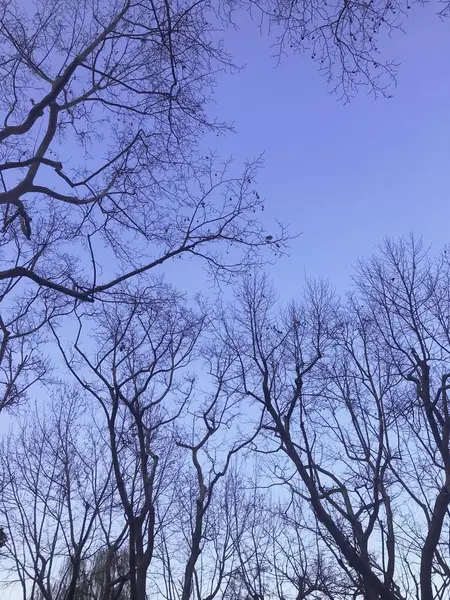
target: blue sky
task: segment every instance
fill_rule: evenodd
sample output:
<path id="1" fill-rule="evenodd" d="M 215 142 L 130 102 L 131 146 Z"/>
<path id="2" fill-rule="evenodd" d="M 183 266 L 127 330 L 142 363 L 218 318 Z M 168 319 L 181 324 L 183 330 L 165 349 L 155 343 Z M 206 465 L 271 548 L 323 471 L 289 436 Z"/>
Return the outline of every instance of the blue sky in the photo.
<path id="1" fill-rule="evenodd" d="M 217 104 L 213 109 L 219 117 L 234 122 L 237 133 L 224 139 L 211 138 L 211 145 L 217 144 L 222 154 L 232 153 L 237 162 L 265 152 L 265 168 L 260 175 L 258 190 L 267 199 L 265 215 L 268 224 L 275 218 L 290 224 L 292 233 L 303 233 L 291 244 L 290 255 L 269 269 L 281 298 L 285 300 L 298 295 L 305 275 L 328 277 L 340 292 L 347 288 L 354 263 L 358 257 L 370 255 L 384 236 L 400 236 L 413 231 L 438 248 L 447 242 L 450 211 L 450 79 L 449 74 L 450 40 L 450 23 L 438 20 L 431 5 L 423 9 L 416 7 L 405 25 L 406 35 L 399 33 L 382 44 L 385 54 L 399 60 L 398 85 L 393 99 L 375 101 L 362 93 L 349 104 L 343 105 L 333 96 L 308 55 L 288 58 L 278 68 L 270 57 L 270 39 L 260 36 L 256 24 L 247 23 L 238 31 L 226 32 L 227 46 L 233 53 L 237 63 L 247 65 L 240 74 L 221 76 L 215 99 Z"/>
<path id="2" fill-rule="evenodd" d="M 241 73 L 221 77 L 216 96 L 215 114 L 234 123 L 237 133 L 222 140 L 213 139 L 212 143 L 218 142 L 222 153 L 231 153 L 237 161 L 265 152 L 265 168 L 259 179 L 259 191 L 267 200 L 265 215 L 291 224 L 291 232 L 304 232 L 291 245 L 290 258 L 281 260 L 270 270 L 281 297 L 287 299 L 298 294 L 304 275 L 328 277 L 339 291 L 344 291 L 348 286 L 353 265 L 358 257 L 370 255 L 384 236 L 399 236 L 414 232 L 439 249 L 447 241 L 448 219 L 450 215 L 450 81 L 448 67 L 450 52 L 449 23 L 440 21 L 434 14 L 436 7 L 429 6 L 423 9 L 416 7 L 404 25 L 406 36 L 400 32 L 380 44 L 385 54 L 401 63 L 398 72 L 398 85 L 391 100 L 375 100 L 363 91 L 349 104 L 343 106 L 330 91 L 309 55 L 290 57 L 275 69 L 275 60 L 270 58 L 270 39 L 260 36 L 256 25 L 248 23 L 239 31 L 226 32 L 227 46 L 233 53 L 237 63 L 247 65 Z"/>

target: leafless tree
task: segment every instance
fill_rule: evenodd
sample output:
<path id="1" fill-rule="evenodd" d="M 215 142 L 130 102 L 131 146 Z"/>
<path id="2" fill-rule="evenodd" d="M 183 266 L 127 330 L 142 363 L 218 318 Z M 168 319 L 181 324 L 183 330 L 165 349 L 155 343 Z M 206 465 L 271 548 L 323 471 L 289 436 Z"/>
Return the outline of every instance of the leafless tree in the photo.
<path id="1" fill-rule="evenodd" d="M 248 277 L 233 303 L 215 313 L 202 300 L 194 303 L 168 285 L 156 280 L 151 288 L 121 288 L 122 303 L 77 306 L 78 327 L 72 347 L 56 325 L 52 329 L 67 366 L 81 390 L 91 398 L 97 448 L 101 447 L 102 483 L 86 470 L 87 481 L 96 480 L 95 494 L 88 507 L 83 504 L 78 469 L 67 458 L 73 454 L 82 466 L 92 464 L 86 454 L 77 450 L 68 418 L 56 417 L 49 430 L 42 423 L 21 433 L 19 451 L 7 446 L 2 455 L 3 487 L 1 510 L 9 538 L 6 545 L 25 590 L 31 584 L 50 600 L 55 592 L 55 558 L 71 557 L 72 596 L 79 589 L 87 568 L 101 549 L 113 568 L 115 557 L 125 552 L 127 566 L 107 585 L 110 600 L 129 590 L 131 600 L 144 600 L 148 592 L 170 600 L 252 597 L 261 598 L 399 600 L 446 600 L 450 583 L 449 457 L 450 424 L 447 407 L 450 265 L 446 250 L 434 260 L 418 239 L 384 243 L 378 256 L 360 264 L 351 296 L 340 303 L 326 283 L 308 283 L 302 302 L 280 309 L 269 283 L 263 276 Z M 253 481 L 243 461 L 258 456 L 258 481 Z M 55 493 L 62 483 L 74 493 L 72 501 Z M 44 511 L 29 520 L 22 508 L 28 505 Z M 74 527 L 70 526 L 69 506 L 79 507 Z M 42 538 L 43 522 L 50 538 Z"/>
<path id="2" fill-rule="evenodd" d="M 399 496 L 405 504 L 402 508 L 402 534 L 399 541 L 402 567 L 406 570 L 412 593 L 424 600 L 448 596 L 450 582 L 448 566 L 449 562 L 450 448 L 449 444 L 450 424 L 447 400 L 449 320 L 448 285 L 450 273 L 447 248 L 434 260 L 420 240 L 411 237 L 396 243 L 386 240 L 381 249 L 381 255 L 365 263 L 361 262 L 357 279 L 362 316 L 370 325 L 377 338 L 371 343 L 377 353 L 377 362 L 384 371 L 388 370 L 399 383 L 386 398 L 382 397 L 385 414 L 396 427 L 385 443 L 392 478 L 400 491 Z"/>
<path id="3" fill-rule="evenodd" d="M 381 256 L 361 265 L 354 295 L 340 307 L 325 284 L 310 284 L 304 303 L 280 314 L 268 282 L 259 278 L 247 283 L 241 294 L 239 307 L 226 320 L 221 333 L 229 349 L 234 349 L 242 386 L 250 401 L 263 410 L 265 437 L 258 447 L 276 458 L 269 476 L 309 505 L 318 523 L 318 534 L 343 576 L 353 584 L 354 596 L 369 600 L 407 598 L 434 600 L 446 597 L 449 584 L 448 557 L 449 502 L 447 390 L 448 302 L 448 263 L 446 251 L 436 260 L 431 260 L 417 240 L 385 243 Z"/>
<path id="4" fill-rule="evenodd" d="M 259 423 L 253 429 L 240 426 L 238 421 L 242 419 L 241 402 L 234 395 L 229 393 L 229 380 L 233 378 L 229 354 L 216 353 L 215 348 L 208 355 L 208 374 L 212 379 L 210 392 L 199 392 L 205 398 L 192 412 L 192 418 L 185 436 L 176 443 L 189 452 L 194 474 L 193 485 L 187 485 L 185 489 L 191 489 L 189 520 L 187 557 L 180 600 L 190 600 L 195 582 L 198 600 L 212 600 L 226 586 L 233 563 L 234 546 L 239 538 L 239 527 L 232 520 L 238 489 L 236 474 L 232 470 L 241 452 L 250 446 L 259 433 Z M 202 572 L 200 577 L 197 564 L 202 554 Z M 217 526 L 221 519 L 222 527 Z"/>
<path id="5" fill-rule="evenodd" d="M 118 497 L 127 531 L 127 545 L 129 561 L 129 576 L 131 599 L 142 600 L 146 597 L 147 572 L 153 560 L 159 532 L 172 513 L 171 498 L 175 492 L 179 466 L 178 454 L 171 426 L 191 398 L 193 379 L 183 372 L 190 362 L 195 343 L 203 325 L 203 317 L 183 305 L 182 298 L 168 286 L 162 286 L 156 298 L 154 289 L 140 297 L 136 295 L 130 303 L 105 307 L 95 314 L 97 344 L 93 345 L 85 319 L 81 319 L 72 357 L 60 344 L 70 370 L 78 382 L 97 402 L 103 416 L 105 434 L 105 449 L 111 462 L 118 492 Z"/>
<path id="6" fill-rule="evenodd" d="M 447 256 L 428 264 L 417 244 L 386 246 L 384 258 L 363 268 L 355 298 L 344 308 L 337 306 L 326 286 L 311 286 L 306 306 L 293 306 L 279 318 L 264 283 L 248 285 L 221 330 L 224 352 L 209 373 L 209 389 L 200 391 L 190 369 L 199 367 L 198 340 L 208 322 L 206 311 L 193 307 L 159 279 L 161 269 L 177 258 L 196 258 L 216 277 L 230 279 L 258 263 L 262 247 L 283 253 L 287 232 L 265 231 L 257 216 L 265 208 L 254 182 L 260 161 L 251 162 L 239 173 L 210 152 L 199 154 L 197 143 L 206 131 L 226 131 L 226 126 L 206 116 L 216 70 L 233 67 L 216 30 L 239 11 L 249 9 L 279 33 L 279 49 L 309 50 L 346 99 L 361 83 L 382 94 L 395 66 L 378 58 L 377 36 L 398 27 L 408 1 L 378 0 L 370 3 L 222 2 L 69 0 L 26 2 L 5 0 L 0 3 L 0 202 L 3 222 L 0 245 L 0 411 L 20 403 L 36 381 L 50 385 L 51 365 L 44 355 L 55 339 L 82 391 L 96 400 L 97 440 L 87 445 L 97 459 L 100 439 L 110 460 L 99 473 L 73 435 L 76 418 L 62 409 L 49 425 L 36 417 L 33 440 L 25 429 L 2 449 L 3 489 L 0 504 L 7 532 L 6 549 L 26 595 L 38 593 L 51 600 L 57 592 L 73 600 L 80 589 L 84 566 L 101 547 L 110 577 L 104 589 L 111 600 L 129 589 L 132 600 L 144 600 L 150 566 L 167 574 L 167 597 L 211 599 L 225 592 L 231 579 L 240 527 L 233 529 L 226 487 L 235 458 L 245 447 L 285 453 L 272 474 L 289 493 L 312 506 L 324 555 L 342 570 L 355 595 L 392 600 L 402 595 L 427 600 L 445 598 L 450 578 L 447 543 L 450 473 L 447 397 Z M 252 429 L 239 427 L 243 394 L 260 406 Z M 168 523 L 183 537 L 183 560 L 176 565 L 167 558 L 174 539 Z M 116 575 L 114 564 L 125 546 L 129 570 Z M 72 349 L 66 344 L 74 322 L 79 331 Z M 180 488 L 190 490 L 185 504 L 174 501 Z M 66 573 L 55 575 L 55 567 L 69 556 Z M 83 486 L 89 483 L 92 497 L 86 502 Z M 182 583 L 172 575 L 182 565 Z M 275 577 L 289 576 L 275 566 Z M 27 506 L 35 511 L 30 521 Z"/>
<path id="7" fill-rule="evenodd" d="M 268 245 L 277 252 L 284 247 L 285 233 L 265 232 L 257 218 L 264 204 L 253 183 L 259 161 L 247 165 L 241 174 L 234 173 L 229 163 L 221 163 L 213 154 L 198 156 L 194 147 L 203 131 L 224 129 L 220 123 L 208 121 L 205 110 L 213 80 L 212 73 L 231 62 L 219 43 L 214 43 L 214 24 L 207 19 L 209 8 L 202 2 L 112 2 L 100 0 L 25 3 L 8 0 L 0 6 L 1 89 L 0 96 L 0 165 L 2 221 L 0 282 L 1 318 L 0 361 L 5 399 L 2 406 L 14 404 L 33 379 L 42 377 L 42 366 L 36 364 L 39 353 L 31 351 L 39 342 L 26 340 L 52 318 L 71 311 L 79 302 L 103 301 L 117 285 L 160 268 L 166 262 L 184 256 L 201 257 L 215 274 L 228 275 L 256 259 L 257 249 Z M 22 359 L 17 353 L 17 344 L 26 346 Z"/>
<path id="8" fill-rule="evenodd" d="M 2 478 L 5 483 L 0 500 L 0 510 L 7 534 L 7 539 L 3 554 L 3 568 L 9 572 L 8 581 L 10 585 L 19 585 L 23 599 L 38 597 L 48 600 L 74 600 L 84 564 L 100 548 L 106 545 L 99 517 L 104 510 L 107 514 L 113 490 L 110 478 L 110 469 L 102 461 L 101 449 L 89 428 L 84 425 L 80 397 L 74 393 L 66 392 L 52 403 L 53 412 L 30 411 L 17 430 L 9 435 L 3 443 L 0 455 Z M 63 578 L 66 585 L 63 593 L 55 584 L 56 576 L 61 570 L 66 571 Z"/>
<path id="9" fill-rule="evenodd" d="M 180 481 L 180 492 L 174 500 L 178 508 L 175 519 L 165 530 L 159 558 L 158 580 L 153 573 L 150 578 L 149 593 L 158 594 L 167 599 L 177 599 L 188 596 L 200 600 L 211 600 L 224 597 L 237 568 L 235 546 L 242 530 L 242 518 L 238 518 L 234 506 L 236 498 L 236 487 L 241 485 L 232 467 L 226 476 L 220 477 L 214 482 L 209 479 L 203 491 L 199 486 L 197 473 L 187 465 L 185 475 Z M 202 502 L 202 490 L 205 498 Z"/>
<path id="10" fill-rule="evenodd" d="M 378 37 L 401 26 L 401 17 L 408 12 L 409 0 L 380 0 L 363 4 L 353 1 L 315 4 L 309 1 L 194 2 L 82 0 L 40 0 L 33 5 L 19 0 L 3 0 L 0 9 L 0 142 L 0 203 L 2 210 L 0 289 L 0 363 L 5 407 L 15 404 L 32 381 L 43 377 L 34 339 L 26 339 L 44 326 L 50 318 L 70 311 L 77 303 L 105 300 L 120 283 L 156 270 L 175 258 L 201 256 L 214 273 L 228 274 L 254 261 L 258 249 L 268 245 L 277 252 L 284 249 L 286 232 L 265 231 L 255 217 L 264 205 L 253 183 L 258 162 L 250 164 L 238 175 L 212 155 L 197 154 L 199 136 L 208 131 L 222 132 L 226 126 L 206 116 L 217 70 L 231 68 L 233 62 L 224 49 L 219 30 L 241 18 L 240 11 L 250 10 L 255 19 L 278 36 L 280 56 L 291 50 L 309 52 L 346 99 L 361 85 L 383 94 L 396 66 L 378 56 Z M 14 344 L 27 346 L 19 359 Z"/>
<path id="11" fill-rule="evenodd" d="M 234 539 L 230 495 L 226 488 L 240 452 L 249 446 L 258 432 L 258 426 L 252 430 L 239 426 L 240 403 L 228 389 L 230 366 L 228 354 L 221 355 L 200 338 L 208 326 L 207 313 L 202 305 L 192 306 L 170 286 L 161 283 L 157 296 L 154 288 L 136 293 L 128 303 L 107 305 L 91 314 L 96 327 L 91 327 L 85 314 L 81 319 L 73 350 L 65 348 L 54 331 L 67 365 L 79 384 L 96 400 L 102 411 L 108 436 L 104 447 L 108 449 L 128 533 L 130 591 L 132 600 L 143 600 L 146 596 L 149 576 L 158 594 L 188 600 L 195 593 L 199 599 L 212 599 L 222 592 L 232 565 Z M 207 367 L 204 378 L 194 374 L 205 362 Z"/>
<path id="12" fill-rule="evenodd" d="M 350 597 L 353 589 L 351 582 L 347 584 L 327 553 L 327 549 L 317 532 L 315 520 L 304 514 L 306 505 L 302 499 L 291 497 L 283 491 L 282 499 L 276 501 L 260 481 L 256 483 L 255 491 L 247 496 L 247 503 L 234 503 L 238 519 L 242 521 L 243 530 L 236 544 L 236 555 L 238 567 L 235 571 L 232 584 L 227 591 L 226 597 L 237 599 L 246 597 L 253 600 L 287 599 L 298 600 L 333 600 Z"/>
<path id="13" fill-rule="evenodd" d="M 119 586 L 114 584 L 120 581 L 124 582 L 128 580 L 128 559 L 127 552 L 123 550 L 117 550 L 112 554 L 109 548 L 98 551 L 90 560 L 84 560 L 76 579 L 75 592 L 70 592 L 71 583 L 73 579 L 73 566 L 69 560 L 61 568 L 61 577 L 53 581 L 52 587 L 56 600 L 65 600 L 68 596 L 76 600 L 130 600 L 129 584 L 125 583 Z M 41 592 L 38 596 L 38 600 L 44 600 Z"/>

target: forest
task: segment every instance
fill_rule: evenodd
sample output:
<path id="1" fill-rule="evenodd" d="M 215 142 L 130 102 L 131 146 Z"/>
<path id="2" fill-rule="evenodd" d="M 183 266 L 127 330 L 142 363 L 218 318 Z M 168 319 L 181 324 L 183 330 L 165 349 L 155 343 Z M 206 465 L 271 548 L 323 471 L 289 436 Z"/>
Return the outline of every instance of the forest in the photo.
<path id="1" fill-rule="evenodd" d="M 274 53 L 312 61 L 337 102 L 347 103 L 364 90 L 382 102 L 394 92 L 397 62 L 384 59 L 379 47 L 421 3 L 402 0 L 68 0 L 0 0 L 0 206 L 0 598 L 18 600 L 449 600 L 450 588 L 450 247 L 432 248 L 415 234 L 384 238 L 368 257 L 356 257 L 351 287 L 342 295 L 325 278 L 299 278 L 298 293 L 290 302 L 282 299 L 266 268 L 288 258 L 291 243 L 303 229 L 265 216 L 268 200 L 258 182 L 264 161 L 258 157 L 241 164 L 203 146 L 204 137 L 231 133 L 232 126 L 213 115 L 216 76 L 237 70 L 226 36 L 245 16 L 268 35 Z M 437 20 L 447 18 L 448 4 L 436 4 Z M 196 294 L 185 287 L 186 273 L 198 282 Z"/>

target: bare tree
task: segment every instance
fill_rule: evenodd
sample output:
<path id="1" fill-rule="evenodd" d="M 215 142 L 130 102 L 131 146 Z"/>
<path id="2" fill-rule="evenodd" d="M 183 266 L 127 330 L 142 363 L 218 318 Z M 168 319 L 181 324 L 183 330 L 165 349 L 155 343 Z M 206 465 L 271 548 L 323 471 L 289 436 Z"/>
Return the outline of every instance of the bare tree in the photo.
<path id="1" fill-rule="evenodd" d="M 229 353 L 223 355 L 214 350 L 208 353 L 208 372 L 212 380 L 212 392 L 200 392 L 205 398 L 193 412 L 187 436 L 177 442 L 178 446 L 189 451 L 194 473 L 193 485 L 185 487 L 192 489 L 191 506 L 189 512 L 189 528 L 187 533 L 188 549 L 180 596 L 181 600 L 190 600 L 195 582 L 197 597 L 201 600 L 212 600 L 219 592 L 223 592 L 223 586 L 227 581 L 232 563 L 233 547 L 239 537 L 239 527 L 233 526 L 230 502 L 236 499 L 237 476 L 226 477 L 235 466 L 240 453 L 250 445 L 259 433 L 259 423 L 254 429 L 239 427 L 238 420 L 242 418 L 241 403 L 229 390 L 230 379 L 234 380 Z M 200 577 L 197 568 L 197 564 L 201 555 L 203 559 L 203 572 Z M 223 520 L 224 528 L 217 527 L 217 519 Z M 234 498 L 226 488 L 233 485 Z M 225 501 L 216 501 L 219 493 Z"/>
<path id="2" fill-rule="evenodd" d="M 149 584 L 149 594 L 159 594 L 166 599 L 177 599 L 188 596 L 200 600 L 211 600 L 224 597 L 237 568 L 235 547 L 242 530 L 242 519 L 235 509 L 234 503 L 237 497 L 236 488 L 242 493 L 241 482 L 236 476 L 236 470 L 230 467 L 227 475 L 218 477 L 216 481 L 207 472 L 205 466 L 201 467 L 206 483 L 203 489 L 199 486 L 197 471 L 188 465 L 184 475 L 179 481 L 180 491 L 174 499 L 177 507 L 176 517 L 165 529 L 161 546 L 161 554 L 158 558 L 160 575 L 158 581 L 152 573 Z"/>
<path id="3" fill-rule="evenodd" d="M 231 68 L 233 62 L 224 49 L 218 32 L 247 9 L 277 36 L 281 57 L 287 50 L 307 51 L 346 99 L 361 85 L 383 94 L 396 69 L 394 64 L 379 57 L 378 36 L 401 27 L 401 17 L 408 12 L 409 0 L 379 0 L 367 4 L 356 2 L 320 3 L 265 0 L 250 3 L 149 1 L 63 0 L 56 2 L 41 0 L 33 5 L 16 0 L 5 0 L 0 6 L 0 121 L 0 204 L 2 208 L 1 267 L 0 363 L 6 408 L 17 401 L 30 382 L 43 376 L 34 340 L 20 341 L 43 327 L 50 318 L 70 311 L 77 303 L 104 300 L 121 283 L 159 269 L 174 258 L 200 256 L 214 273 L 228 274 L 254 261 L 256 252 L 267 244 L 277 252 L 283 249 L 287 234 L 264 230 L 255 216 L 264 205 L 253 183 L 258 164 L 252 162 L 237 176 L 211 153 L 199 155 L 196 144 L 203 132 L 226 130 L 226 126 L 206 116 L 217 70 Z M 15 359 L 14 343 L 27 346 L 23 358 Z"/>
<path id="4" fill-rule="evenodd" d="M 449 449 L 450 424 L 447 411 L 450 265 L 446 250 L 434 260 L 417 239 L 384 243 L 380 255 L 360 264 L 351 296 L 339 303 L 326 283 L 308 283 L 302 302 L 280 310 L 267 278 L 249 277 L 234 303 L 217 314 L 200 302 L 194 304 L 162 282 L 148 289 L 122 287 L 122 303 L 77 306 L 79 327 L 72 348 L 56 326 L 52 329 L 69 370 L 85 393 L 94 400 L 95 448 L 102 448 L 100 480 L 86 453 L 77 450 L 69 420 L 57 417 L 50 429 L 38 425 L 30 443 L 26 430 L 18 452 L 10 446 L 3 451 L 1 512 L 7 528 L 6 550 L 26 591 L 31 585 L 49 600 L 53 600 L 56 581 L 71 581 L 69 600 L 87 584 L 85 576 L 101 549 L 110 578 L 105 585 L 111 600 L 128 590 L 131 600 L 144 600 L 148 592 L 170 600 L 252 597 L 257 598 L 400 600 L 445 600 L 450 586 Z M 82 502 L 80 471 L 88 482 L 97 481 L 88 507 Z M 259 456 L 256 483 L 238 458 Z M 54 572 L 57 561 L 68 556 L 72 559 L 65 578 Z M 127 558 L 119 573 L 113 570 L 117 556 Z M 35 506 L 35 516 L 27 518 L 26 505 Z M 69 488 L 74 497 L 55 493 Z"/>
<path id="5" fill-rule="evenodd" d="M 431 260 L 417 239 L 383 245 L 382 256 L 360 266 L 355 294 L 340 308 L 325 284 L 314 284 L 308 288 L 303 306 L 292 306 L 280 315 L 266 280 L 257 278 L 244 287 L 234 317 L 226 319 L 222 335 L 228 347 L 234 350 L 242 385 L 249 399 L 262 408 L 265 435 L 257 447 L 275 457 L 269 476 L 309 505 L 318 523 L 318 532 L 328 556 L 353 586 L 353 596 L 374 599 L 416 598 L 420 600 L 434 600 L 446 597 L 449 584 L 448 561 L 449 502 L 447 390 L 448 302 L 448 263 L 446 251 L 436 260 Z"/>
<path id="6" fill-rule="evenodd" d="M 351 581 L 347 584 L 329 556 L 326 547 L 318 534 L 315 521 L 305 514 L 305 502 L 297 497 L 285 498 L 286 494 L 282 493 L 282 500 L 275 500 L 261 480 L 253 482 L 255 486 L 254 493 L 247 495 L 245 504 L 236 502 L 234 508 L 243 528 L 240 538 L 236 540 L 236 554 L 238 567 L 233 576 L 233 581 L 228 590 L 226 596 L 234 599 L 246 597 L 253 600 L 285 599 L 300 600 L 334 600 L 351 596 L 353 589 Z"/>
<path id="7" fill-rule="evenodd" d="M 379 356 L 378 361 L 385 370 L 389 369 L 398 380 L 395 392 L 383 403 L 395 418 L 395 430 L 391 435 L 387 447 L 392 475 L 409 510 L 403 510 L 403 533 L 401 537 L 403 565 L 415 593 L 423 600 L 446 597 L 450 584 L 449 557 L 450 453 L 449 441 L 450 424 L 447 402 L 449 315 L 448 293 L 449 267 L 446 248 L 438 258 L 432 259 L 420 240 L 411 237 L 396 243 L 387 240 L 381 248 L 381 255 L 366 263 L 361 262 L 357 280 L 361 302 L 365 302 L 364 317 L 371 325 L 377 337 L 373 344 Z M 410 555 L 405 557 L 405 548 L 409 549 Z"/>
<path id="8" fill-rule="evenodd" d="M 258 432 L 258 425 L 253 431 L 239 426 L 240 403 L 228 389 L 231 370 L 228 354 L 220 355 L 199 340 L 209 322 L 203 306 L 191 307 L 183 297 L 167 285 L 161 285 L 157 297 L 154 288 L 135 295 L 128 303 L 103 307 L 92 314 L 96 327 L 88 326 L 85 336 L 86 314 L 81 320 L 73 351 L 59 343 L 68 367 L 80 385 L 97 401 L 105 419 L 106 442 L 128 533 L 130 593 L 133 600 L 142 600 L 146 597 L 149 575 L 158 593 L 187 600 L 195 593 L 199 599 L 212 599 L 223 590 L 232 564 L 234 537 L 229 495 L 225 488 L 239 453 L 250 444 Z M 208 370 L 204 378 L 192 372 L 194 368 L 198 372 L 206 359 Z"/>
<path id="9" fill-rule="evenodd" d="M 155 289 L 134 298 L 130 303 L 106 308 L 96 315 L 98 350 L 92 359 L 83 350 L 84 320 L 80 320 L 80 329 L 75 346 L 75 357 L 81 358 L 82 365 L 65 354 L 67 364 L 79 382 L 99 403 L 106 419 L 109 450 L 124 516 L 128 529 L 129 572 L 131 596 L 134 600 L 146 598 L 147 574 L 154 558 L 156 547 L 168 520 L 174 517 L 174 499 L 180 479 L 181 449 L 177 447 L 173 425 L 191 401 L 195 379 L 185 370 L 193 359 L 196 343 L 204 323 L 204 315 L 186 307 L 181 296 L 164 284 L 159 291 L 159 296 L 155 297 Z"/>
<path id="10" fill-rule="evenodd" d="M 100 0 L 50 2 L 43 0 L 34 5 L 10 0 L 0 6 L 1 89 L 0 167 L 2 220 L 0 285 L 1 315 L 0 365 L 5 398 L 0 406 L 14 404 L 32 380 L 43 376 L 35 348 L 39 341 L 27 339 L 51 319 L 71 311 L 80 302 L 103 301 L 117 285 L 160 268 L 165 262 L 184 256 L 202 258 L 214 273 L 227 276 L 255 259 L 258 249 L 268 245 L 277 251 L 283 249 L 285 234 L 266 233 L 256 218 L 264 204 L 253 184 L 259 161 L 247 165 L 241 174 L 233 174 L 229 163 L 222 163 L 211 153 L 207 157 L 196 154 L 195 145 L 203 131 L 214 129 L 220 132 L 225 126 L 207 119 L 205 108 L 213 81 L 212 72 L 231 63 L 227 55 L 213 39 L 214 24 L 207 21 L 208 7 L 201 2 L 112 2 Z M 16 347 L 26 345 L 21 359 Z"/>
<path id="11" fill-rule="evenodd" d="M 183 372 L 190 361 L 194 346 L 203 325 L 203 317 L 183 306 L 182 298 L 168 286 L 162 286 L 157 297 L 153 293 L 134 298 L 130 303 L 104 308 L 95 315 L 97 348 L 90 353 L 82 348 L 93 345 L 85 335 L 85 319 L 81 320 L 73 355 L 68 354 L 61 345 L 68 367 L 79 383 L 97 402 L 103 415 L 105 432 L 105 444 L 114 474 L 124 521 L 127 528 L 130 590 L 132 600 L 143 600 L 146 596 L 147 573 L 153 559 L 159 531 L 171 512 L 171 500 L 177 480 L 178 456 L 171 430 L 172 423 L 180 414 L 192 394 L 193 380 Z"/>
<path id="12" fill-rule="evenodd" d="M 113 555 L 108 548 L 98 551 L 90 560 L 84 560 L 76 579 L 75 592 L 70 591 L 73 579 L 73 566 L 70 561 L 63 565 L 60 578 L 53 581 L 52 589 L 54 590 L 56 600 L 64 600 L 69 596 L 75 600 L 130 600 L 129 584 L 125 583 L 119 586 L 115 586 L 114 582 L 124 582 L 128 580 L 128 559 L 127 552 L 123 550 L 116 550 Z M 37 598 L 43 600 L 42 592 Z"/>
<path id="13" fill-rule="evenodd" d="M 103 464 L 100 446 L 83 423 L 83 414 L 79 394 L 65 393 L 60 399 L 55 399 L 52 405 L 53 413 L 41 414 L 30 411 L 17 433 L 12 433 L 3 444 L 1 454 L 2 479 L 5 483 L 0 500 L 0 510 L 8 536 L 3 552 L 5 569 L 9 570 L 9 583 L 20 586 L 23 599 L 33 598 L 74 600 L 83 568 L 83 563 L 105 544 L 99 516 L 109 506 L 112 491 L 109 468 Z M 55 584 L 55 578 L 62 568 L 66 572 L 63 577 L 66 586 L 63 594 Z"/>

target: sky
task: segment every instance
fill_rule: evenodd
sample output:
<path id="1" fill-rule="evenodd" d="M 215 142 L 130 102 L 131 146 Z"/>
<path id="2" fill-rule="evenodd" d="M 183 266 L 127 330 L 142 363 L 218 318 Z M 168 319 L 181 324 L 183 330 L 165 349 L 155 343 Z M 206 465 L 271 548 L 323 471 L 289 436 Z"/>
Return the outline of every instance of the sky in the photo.
<path id="1" fill-rule="evenodd" d="M 344 105 L 334 96 L 309 55 L 289 57 L 279 67 L 271 56 L 270 39 L 260 35 L 256 25 L 248 22 L 238 31 L 226 32 L 226 45 L 233 53 L 236 63 L 247 65 L 240 73 L 221 76 L 215 99 L 214 113 L 234 124 L 237 133 L 217 142 L 222 152 L 231 154 L 238 162 L 265 152 L 265 167 L 259 178 L 258 190 L 267 201 L 265 215 L 268 220 L 275 218 L 290 225 L 291 232 L 303 234 L 290 244 L 290 257 L 280 260 L 269 270 L 280 296 L 287 299 L 297 294 L 305 277 L 327 277 L 340 293 L 348 289 L 353 266 L 358 258 L 371 255 L 385 236 L 398 237 L 413 232 L 438 249 L 448 241 L 447 231 L 450 212 L 450 120 L 449 116 L 450 82 L 448 63 L 450 52 L 449 23 L 441 21 L 434 13 L 435 6 L 416 7 L 404 24 L 405 34 L 399 32 L 381 44 L 387 57 L 393 57 L 400 64 L 394 98 L 374 100 L 363 91 L 352 101 Z"/>
<path id="2" fill-rule="evenodd" d="M 216 145 L 223 155 L 232 154 L 237 163 L 265 152 L 265 166 L 259 177 L 258 190 L 266 200 L 265 220 L 268 227 L 275 218 L 290 226 L 290 232 L 302 234 L 290 244 L 290 254 L 268 269 L 280 297 L 285 300 L 298 296 L 305 277 L 327 277 L 340 293 L 347 290 L 356 258 L 369 256 L 385 236 L 397 237 L 413 232 L 438 249 L 449 240 L 447 235 L 450 212 L 450 78 L 447 70 L 450 53 L 450 23 L 440 21 L 433 13 L 433 6 L 416 8 L 404 25 L 406 36 L 399 32 L 383 43 L 384 53 L 401 63 L 398 72 L 398 85 L 391 100 L 373 99 L 362 92 L 349 104 L 342 104 L 329 91 L 327 84 L 308 55 L 289 57 L 279 67 L 271 56 L 270 39 L 260 35 L 256 25 L 247 21 L 240 30 L 226 32 L 226 43 L 237 63 L 247 65 L 239 74 L 220 76 L 215 98 L 214 114 L 234 124 L 236 133 L 225 138 L 206 140 L 205 144 Z M 2 591 L 6 600 L 18 597 Z"/>

